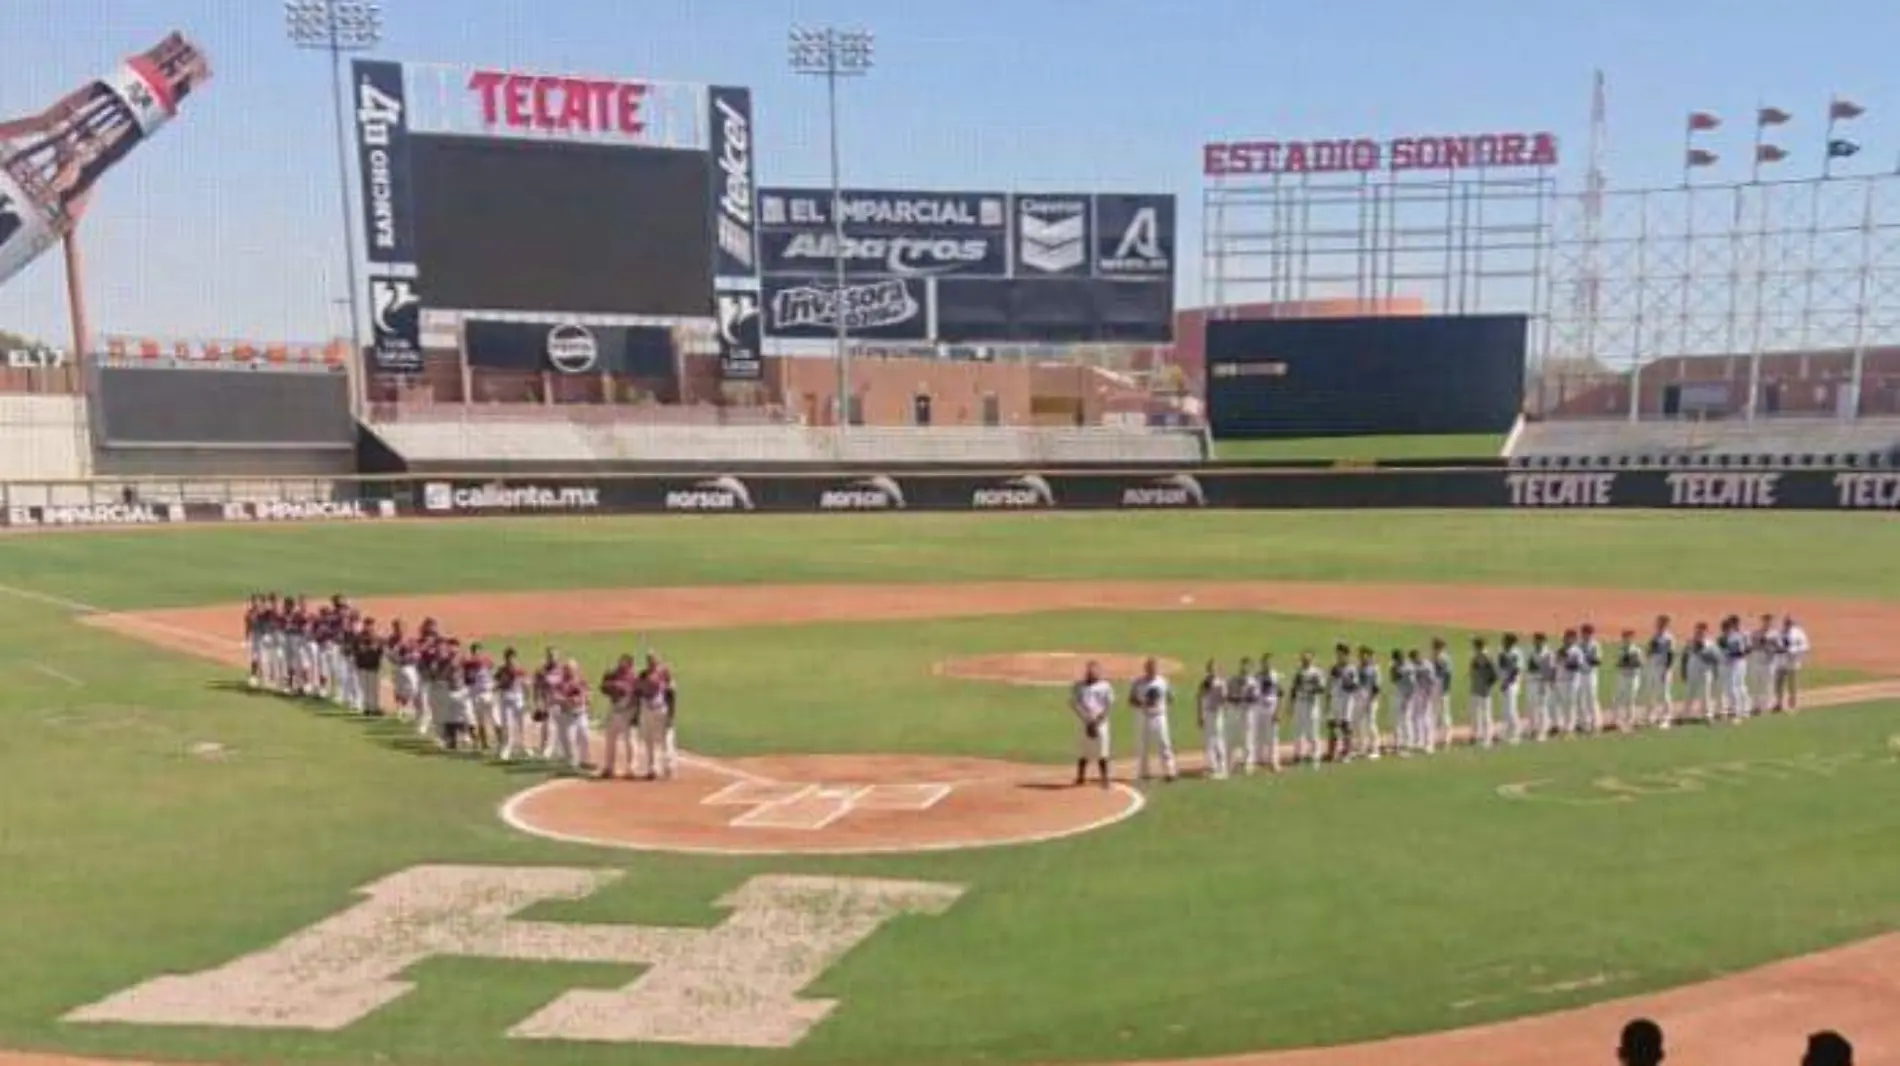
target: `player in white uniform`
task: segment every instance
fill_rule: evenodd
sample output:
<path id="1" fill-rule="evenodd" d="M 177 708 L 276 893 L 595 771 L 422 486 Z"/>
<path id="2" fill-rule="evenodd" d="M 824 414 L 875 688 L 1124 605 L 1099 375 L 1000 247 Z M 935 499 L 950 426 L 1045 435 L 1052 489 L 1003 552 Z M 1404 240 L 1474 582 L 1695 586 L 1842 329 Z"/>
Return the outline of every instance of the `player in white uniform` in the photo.
<path id="1" fill-rule="evenodd" d="M 1497 660 L 1504 732 L 1508 743 L 1514 745 L 1522 743 L 1523 725 L 1520 713 L 1520 703 L 1527 666 L 1526 656 L 1515 633 L 1506 633 L 1502 639 L 1502 645 Z"/>
<path id="2" fill-rule="evenodd" d="M 1747 663 L 1747 683 L 1750 709 L 1757 715 L 1770 713 L 1773 704 L 1775 666 L 1782 653 L 1783 638 L 1771 614 L 1762 614 L 1758 626 L 1750 635 L 1750 654 Z"/>
<path id="3" fill-rule="evenodd" d="M 1341 643 L 1335 647 L 1336 661 L 1328 672 L 1328 694 L 1326 716 L 1326 745 L 1325 760 L 1331 762 L 1350 762 L 1352 751 L 1351 723 L 1358 692 L 1359 676 L 1357 666 L 1351 661 L 1351 651 L 1348 645 Z"/>
<path id="4" fill-rule="evenodd" d="M 1159 673 L 1157 661 L 1151 658 L 1145 661 L 1142 674 L 1131 683 L 1128 700 L 1135 713 L 1137 777 L 1141 782 L 1150 780 L 1150 756 L 1158 756 L 1165 782 L 1173 782 L 1177 775 L 1177 766 L 1171 739 L 1168 716 L 1172 698 L 1172 688 L 1167 679 Z"/>
<path id="5" fill-rule="evenodd" d="M 1635 631 L 1626 629 L 1622 632 L 1614 663 L 1617 683 L 1613 703 L 1614 724 L 1619 733 L 1632 733 L 1638 728 L 1638 705 L 1645 666 L 1645 655 L 1642 646 L 1637 642 Z"/>
<path id="6" fill-rule="evenodd" d="M 1776 709 L 1792 713 L 1798 710 L 1798 679 L 1811 649 L 1811 642 L 1806 632 L 1792 616 L 1784 616 L 1781 627 L 1783 650 L 1776 676 Z"/>
<path id="7" fill-rule="evenodd" d="M 1600 670 L 1604 661 L 1603 650 L 1592 623 L 1583 623 L 1579 631 L 1579 644 L 1584 654 L 1585 664 L 1584 678 L 1577 718 L 1577 725 L 1580 730 L 1593 734 L 1602 732 L 1603 727 L 1602 712 L 1600 704 Z"/>
<path id="8" fill-rule="evenodd" d="M 1453 700 L 1452 691 L 1455 673 L 1452 656 L 1443 638 L 1434 638 L 1432 642 L 1433 653 L 1431 663 L 1434 676 L 1435 694 L 1435 703 L 1432 709 L 1435 725 L 1434 739 L 1437 746 L 1449 749 L 1453 743 L 1454 720 L 1452 706 Z"/>
<path id="9" fill-rule="evenodd" d="M 1490 653 L 1485 638 L 1473 638 L 1473 654 L 1469 664 L 1469 711 L 1471 719 L 1471 734 L 1470 741 L 1473 746 L 1492 747 L 1495 742 L 1493 715 L 1493 694 L 1500 677 L 1497 661 Z"/>
<path id="10" fill-rule="evenodd" d="M 1431 755 L 1436 749 L 1436 710 L 1439 700 L 1439 676 L 1433 664 L 1425 659 L 1417 648 L 1408 651 L 1408 663 L 1412 670 L 1413 692 L 1409 712 L 1414 750 Z"/>
<path id="11" fill-rule="evenodd" d="M 1372 648 L 1361 645 L 1358 663 L 1359 683 L 1352 728 L 1360 752 L 1372 760 L 1378 760 L 1381 756 L 1382 739 L 1379 724 L 1382 684 L 1382 671 Z"/>
<path id="12" fill-rule="evenodd" d="M 1293 747 L 1293 759 L 1295 763 L 1304 762 L 1317 766 L 1320 752 L 1319 733 L 1320 703 L 1325 692 L 1326 682 L 1325 674 L 1314 664 L 1312 652 L 1303 652 L 1300 659 L 1300 666 L 1291 679 L 1290 684 L 1295 732 Z"/>
<path id="13" fill-rule="evenodd" d="M 1750 716 L 1751 709 L 1747 684 L 1747 664 L 1751 652 L 1749 638 L 1738 616 L 1732 615 L 1723 622 L 1722 633 L 1718 641 L 1722 656 L 1719 676 L 1721 689 L 1719 704 L 1722 713 L 1734 723 L 1739 724 Z"/>
<path id="14" fill-rule="evenodd" d="M 1204 675 L 1198 686 L 1196 703 L 1197 721 L 1202 734 L 1206 776 L 1211 779 L 1222 780 L 1228 777 L 1228 755 L 1226 719 L 1227 703 L 1227 684 L 1220 674 L 1217 662 L 1210 660 L 1206 663 Z"/>
<path id="15" fill-rule="evenodd" d="M 1280 764 L 1277 739 L 1277 722 L 1282 681 L 1277 671 L 1273 669 L 1271 654 L 1262 654 L 1257 671 L 1249 661 L 1243 660 L 1238 695 L 1242 708 L 1242 761 L 1245 773 L 1252 774 L 1263 759 L 1271 772 L 1278 772 Z"/>
<path id="16" fill-rule="evenodd" d="M 494 673 L 494 681 L 499 703 L 502 737 L 500 757 L 503 761 L 512 761 L 521 750 L 525 742 L 527 677 L 518 660 L 516 649 L 509 647 L 504 650 L 503 660 Z"/>
<path id="17" fill-rule="evenodd" d="M 1683 652 L 1681 673 L 1685 684 L 1684 713 L 1694 716 L 1706 724 L 1714 720 L 1715 713 L 1715 678 L 1722 654 L 1710 635 L 1708 623 L 1697 621 Z"/>
<path id="18" fill-rule="evenodd" d="M 677 689 L 670 670 L 655 653 L 648 653 L 633 688 L 642 759 L 642 772 L 647 780 L 672 779 L 677 776 L 678 761 L 675 724 L 677 715 Z"/>
<path id="19" fill-rule="evenodd" d="M 1100 777 L 1100 786 L 1105 789 L 1110 786 L 1110 728 L 1109 715 L 1116 699 L 1112 685 L 1101 677 L 1098 663 L 1090 661 L 1086 666 L 1083 676 L 1070 687 L 1069 707 L 1077 722 L 1076 775 L 1075 783 L 1078 787 L 1084 785 L 1090 760 L 1096 761 Z"/>
<path id="20" fill-rule="evenodd" d="M 1671 618 L 1666 614 L 1657 618 L 1654 630 L 1647 643 L 1643 677 L 1641 685 L 1645 706 L 1645 716 L 1649 723 L 1663 729 L 1671 728 L 1675 711 L 1671 684 L 1677 652 L 1676 639 L 1671 629 Z"/>
<path id="21" fill-rule="evenodd" d="M 1557 700 L 1558 732 L 1568 738 L 1576 734 L 1583 705 L 1583 692 L 1588 676 L 1588 660 L 1576 630 L 1566 630 L 1563 636 L 1558 658 L 1561 671 L 1560 687 Z"/>

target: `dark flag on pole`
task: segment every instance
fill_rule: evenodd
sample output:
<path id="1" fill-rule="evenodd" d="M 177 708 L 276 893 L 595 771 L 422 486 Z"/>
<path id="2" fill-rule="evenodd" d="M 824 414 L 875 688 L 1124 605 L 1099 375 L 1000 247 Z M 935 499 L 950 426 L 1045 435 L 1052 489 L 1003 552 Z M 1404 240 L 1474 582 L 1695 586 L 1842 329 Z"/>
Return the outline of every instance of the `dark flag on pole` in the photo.
<path id="1" fill-rule="evenodd" d="M 1830 103 L 1829 116 L 1830 121 L 1852 120 L 1859 117 L 1865 113 L 1865 108 L 1851 101 L 1837 97 Z"/>
<path id="2" fill-rule="evenodd" d="M 1848 158 L 1858 154 L 1860 147 L 1858 143 L 1844 138 L 1830 139 L 1827 145 L 1827 157 L 1831 159 Z"/>
<path id="3" fill-rule="evenodd" d="M 1765 126 L 1785 124 L 1793 119 L 1791 113 L 1775 107 L 1764 106 L 1759 109 L 1757 115 L 1758 125 Z"/>
<path id="4" fill-rule="evenodd" d="M 1720 120 L 1718 116 L 1710 112 L 1699 111 L 1688 114 L 1687 125 L 1690 131 L 1708 131 L 1716 129 L 1720 124 Z"/>
<path id="5" fill-rule="evenodd" d="M 1692 149 L 1687 150 L 1685 161 L 1685 165 L 1692 168 L 1710 167 L 1716 164 L 1718 157 L 1715 152 L 1703 149 Z"/>
<path id="6" fill-rule="evenodd" d="M 1770 144 L 1761 144 L 1756 147 L 1756 163 L 1777 163 L 1786 159 L 1788 154 L 1786 150 L 1778 146 Z"/>

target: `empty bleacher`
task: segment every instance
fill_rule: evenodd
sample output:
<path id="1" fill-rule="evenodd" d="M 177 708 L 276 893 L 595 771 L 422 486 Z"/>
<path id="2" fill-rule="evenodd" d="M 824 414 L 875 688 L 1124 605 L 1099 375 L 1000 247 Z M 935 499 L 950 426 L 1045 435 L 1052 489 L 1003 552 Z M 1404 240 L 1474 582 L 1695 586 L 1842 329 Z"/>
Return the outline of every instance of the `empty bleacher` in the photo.
<path id="1" fill-rule="evenodd" d="M 1706 422 L 1552 421 L 1525 424 L 1508 454 L 1516 465 L 1723 466 L 1900 465 L 1900 419 L 1773 418 L 1753 421 L 1720 421 Z"/>

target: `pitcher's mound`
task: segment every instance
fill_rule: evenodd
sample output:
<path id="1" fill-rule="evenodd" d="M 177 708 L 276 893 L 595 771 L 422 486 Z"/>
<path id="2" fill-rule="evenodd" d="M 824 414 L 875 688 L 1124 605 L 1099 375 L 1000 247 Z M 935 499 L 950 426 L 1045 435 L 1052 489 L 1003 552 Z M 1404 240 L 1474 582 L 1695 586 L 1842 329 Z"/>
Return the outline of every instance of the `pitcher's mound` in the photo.
<path id="1" fill-rule="evenodd" d="M 1103 678 L 1122 683 L 1139 675 L 1147 657 L 1142 655 L 1092 652 L 1018 652 L 975 656 L 946 660 L 935 665 L 934 672 L 941 676 L 967 680 L 1053 687 L 1069 685 L 1080 677 L 1087 663 L 1094 661 L 1100 666 Z M 1183 664 L 1171 659 L 1157 658 L 1158 666 L 1163 673 L 1179 673 Z"/>
<path id="2" fill-rule="evenodd" d="M 511 826 L 529 833 L 570 842 L 640 850 L 730 855 L 898 853 L 963 849 L 1054 840 L 1110 825 L 1134 814 L 1143 805 L 1140 793 L 1124 785 L 1071 787 L 1066 770 L 978 759 L 900 756 L 783 756 L 720 761 L 691 760 L 677 780 L 659 782 L 559 780 L 535 786 L 509 800 L 500 813 Z"/>

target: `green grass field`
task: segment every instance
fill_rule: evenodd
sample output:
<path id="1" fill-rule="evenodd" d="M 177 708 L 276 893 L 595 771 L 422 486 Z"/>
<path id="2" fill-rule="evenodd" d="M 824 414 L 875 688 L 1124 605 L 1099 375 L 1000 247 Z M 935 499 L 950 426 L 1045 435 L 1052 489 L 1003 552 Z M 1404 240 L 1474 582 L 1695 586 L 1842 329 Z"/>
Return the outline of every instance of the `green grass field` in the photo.
<path id="1" fill-rule="evenodd" d="M 241 691 L 216 667 L 75 623 L 72 610 L 25 591 L 110 610 L 230 602 L 259 586 L 362 594 L 742 584 L 1200 578 L 1555 586 L 1670 592 L 1735 591 L 1739 611 L 1784 595 L 1890 602 L 1900 597 L 1900 527 L 1877 516 L 1479 512 L 682 518 L 143 531 L 0 539 L 0 716 L 0 956 L 13 979 L 0 986 L 0 1047 L 76 1051 L 168 1061 L 355 1063 L 1022 1063 L 1195 1056 L 1439 1030 L 1681 984 L 1893 929 L 1900 923 L 1900 777 L 1887 741 L 1900 733 L 1900 702 L 1704 728 L 1155 789 L 1142 813 L 1116 827 L 1044 845 L 911 856 L 723 859 L 623 852 L 530 838 L 503 825 L 496 808 L 545 772 L 441 755 L 408 741 L 401 728 Z M 623 986 L 638 967 L 434 956 L 403 972 L 414 989 L 353 1023 L 323 1030 L 78 1023 L 62 1015 L 163 974 L 198 972 L 263 949 L 351 906 L 361 885 L 425 863 L 616 868 L 627 876 L 581 900 L 536 905 L 536 921 L 712 926 L 724 916 L 714 901 L 757 875 L 900 878 L 964 887 L 948 911 L 886 923 L 803 991 L 839 1006 L 796 1046 L 774 1050 L 509 1039 L 506 1030 L 568 989 Z M 1165 611 L 699 630 L 660 637 L 694 701 L 683 743 L 710 757 L 793 752 L 940 753 L 1061 762 L 1070 741 L 1056 692 L 937 678 L 929 665 L 949 656 L 1072 647 L 1200 658 L 1328 645 L 1341 633 L 1381 646 L 1427 635 L 1407 628 L 1278 614 Z M 605 634 L 510 633 L 524 647 L 555 640 L 595 662 L 628 642 Z M 1176 710 L 1176 745 L 1195 746 L 1187 712 Z M 1829 668 L 1814 683 L 1856 676 Z"/>
<path id="2" fill-rule="evenodd" d="M 1503 434 L 1448 434 L 1444 435 L 1390 435 L 1252 440 L 1215 440 L 1212 458 L 1221 461 L 1270 460 L 1342 460 L 1355 461 L 1417 459 L 1461 459 L 1499 456 L 1505 439 Z"/>

